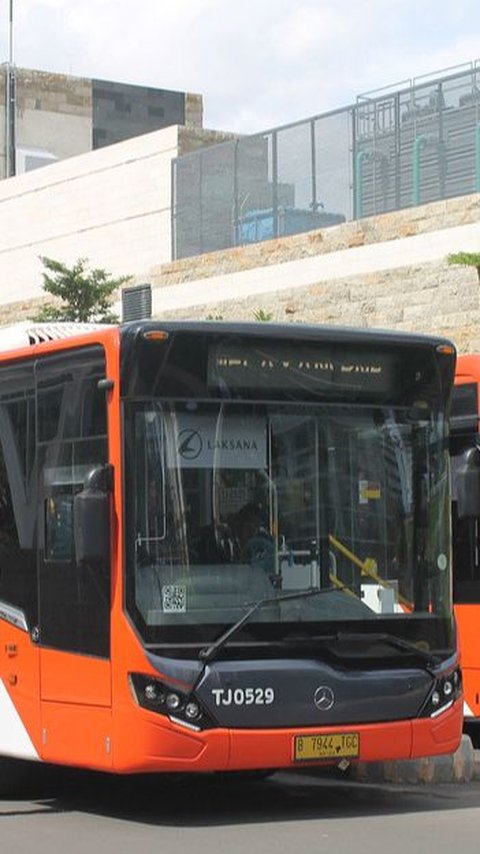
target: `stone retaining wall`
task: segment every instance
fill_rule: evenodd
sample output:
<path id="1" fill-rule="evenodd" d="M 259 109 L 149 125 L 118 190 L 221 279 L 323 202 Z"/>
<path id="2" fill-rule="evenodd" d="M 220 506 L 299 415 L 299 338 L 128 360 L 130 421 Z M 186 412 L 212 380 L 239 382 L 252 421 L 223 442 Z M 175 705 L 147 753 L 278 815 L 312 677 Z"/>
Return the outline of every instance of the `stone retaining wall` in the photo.
<path id="1" fill-rule="evenodd" d="M 154 316 L 167 319 L 206 318 L 253 320 L 260 310 L 263 317 L 276 321 L 307 322 L 368 327 L 382 327 L 441 334 L 454 339 L 460 351 L 480 349 L 480 285 L 475 268 L 450 266 L 445 259 L 449 252 L 480 251 L 480 195 L 476 194 L 353 222 L 319 231 L 208 254 L 163 265 L 151 271 L 150 279 L 154 288 Z"/>
<path id="2" fill-rule="evenodd" d="M 133 260 L 127 271 L 134 274 L 132 283 L 150 281 L 153 287 L 153 315 L 160 319 L 200 319 L 209 318 L 251 320 L 260 312 L 263 318 L 285 322 L 302 322 L 384 328 L 440 334 L 453 339 L 461 352 L 480 350 L 480 284 L 475 268 L 451 266 L 445 261 L 448 252 L 480 251 L 480 193 L 336 226 L 331 228 L 162 264 L 145 271 Z M 30 317 L 42 300 L 32 293 L 26 302 L 3 300 L 0 324 Z M 189 147 L 195 146 L 194 132 L 187 130 Z M 121 314 L 120 301 L 115 308 Z"/>
<path id="3" fill-rule="evenodd" d="M 164 264 L 151 270 L 149 279 L 154 287 L 163 287 L 197 279 L 222 275 L 243 270 L 248 270 L 367 245 L 377 244 L 473 223 L 480 221 L 480 194 L 473 194 L 367 218 L 324 229 L 209 253 Z"/>
<path id="4" fill-rule="evenodd" d="M 169 311 L 157 311 L 155 315 L 168 319 L 212 318 L 228 320 L 232 319 L 252 321 L 258 312 L 270 320 L 278 322 L 300 322 L 380 328 L 392 328 L 416 332 L 440 334 L 454 339 L 459 351 L 480 350 L 480 286 L 475 270 L 448 266 L 444 261 L 417 267 L 408 267 L 331 281 L 324 281 L 299 289 L 293 288 L 274 293 L 252 295 L 242 299 L 216 302 L 214 306 L 202 305 Z"/>

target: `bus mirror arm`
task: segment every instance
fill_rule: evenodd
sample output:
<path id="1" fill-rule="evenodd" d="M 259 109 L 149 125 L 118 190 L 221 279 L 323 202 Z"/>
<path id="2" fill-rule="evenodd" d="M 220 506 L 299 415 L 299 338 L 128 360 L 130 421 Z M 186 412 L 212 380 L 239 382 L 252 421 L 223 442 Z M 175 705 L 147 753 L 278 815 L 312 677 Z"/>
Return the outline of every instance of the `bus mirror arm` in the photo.
<path id="1" fill-rule="evenodd" d="M 110 504 L 109 495 L 112 490 L 112 466 L 107 465 L 98 467 L 92 470 L 86 478 L 83 489 L 75 496 L 73 512 L 75 557 L 78 566 L 87 564 L 102 565 L 108 564 L 110 552 Z"/>

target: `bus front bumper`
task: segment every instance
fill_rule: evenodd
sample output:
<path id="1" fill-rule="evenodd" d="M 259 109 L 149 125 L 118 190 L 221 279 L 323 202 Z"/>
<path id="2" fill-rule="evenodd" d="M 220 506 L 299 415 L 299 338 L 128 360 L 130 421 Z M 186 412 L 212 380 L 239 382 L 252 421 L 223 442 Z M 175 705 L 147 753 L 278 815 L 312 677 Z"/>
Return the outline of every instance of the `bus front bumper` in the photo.
<path id="1" fill-rule="evenodd" d="M 424 718 L 394 722 L 331 727 L 278 729 L 214 729 L 196 731 L 143 711 L 133 726 L 117 720 L 116 735 L 113 742 L 113 770 L 119 773 L 192 772 L 226 771 L 302 767 L 320 765 L 337 765 L 342 758 L 355 762 L 379 762 L 453 753 L 458 748 L 462 733 L 463 711 L 463 698 L 459 698 L 452 707 L 436 718 Z M 322 759 L 302 759 L 297 747 L 299 738 L 326 737 L 339 736 L 347 744 L 359 743 L 354 755 L 348 756 L 348 750 Z M 339 738 L 329 740 L 335 747 Z"/>

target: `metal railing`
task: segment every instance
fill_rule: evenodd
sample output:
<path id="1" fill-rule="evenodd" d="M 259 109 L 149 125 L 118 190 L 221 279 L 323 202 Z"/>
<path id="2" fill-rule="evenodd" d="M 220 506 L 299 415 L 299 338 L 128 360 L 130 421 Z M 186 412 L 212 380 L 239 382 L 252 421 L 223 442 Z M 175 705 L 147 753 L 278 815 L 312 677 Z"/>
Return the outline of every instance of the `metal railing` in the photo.
<path id="1" fill-rule="evenodd" d="M 354 105 L 265 132 L 196 151 L 173 161 L 172 258 L 180 258 L 331 226 L 359 218 L 480 191 L 480 61 L 475 61 L 462 70 L 414 79 L 402 88 L 381 90 L 359 96 Z"/>

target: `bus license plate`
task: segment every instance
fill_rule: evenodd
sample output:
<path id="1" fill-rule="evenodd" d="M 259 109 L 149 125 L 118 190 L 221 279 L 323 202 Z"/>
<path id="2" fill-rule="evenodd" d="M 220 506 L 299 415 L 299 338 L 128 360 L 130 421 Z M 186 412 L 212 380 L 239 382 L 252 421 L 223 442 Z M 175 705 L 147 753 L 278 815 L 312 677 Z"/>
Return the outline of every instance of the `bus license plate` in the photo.
<path id="1" fill-rule="evenodd" d="M 349 733 L 319 734 L 296 736 L 294 743 L 294 761 L 302 761 L 324 759 L 358 758 L 360 746 L 360 738 L 359 733 L 351 732 Z"/>

